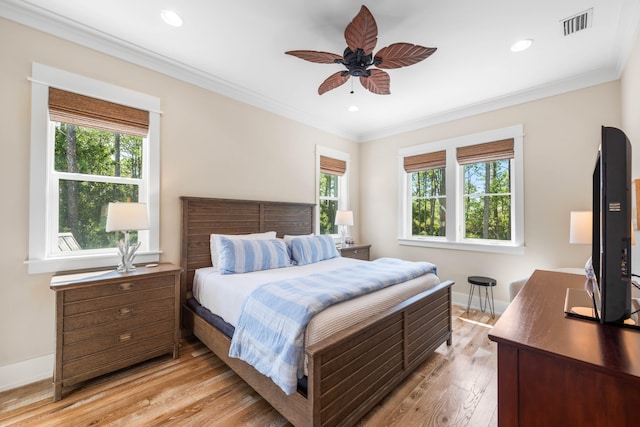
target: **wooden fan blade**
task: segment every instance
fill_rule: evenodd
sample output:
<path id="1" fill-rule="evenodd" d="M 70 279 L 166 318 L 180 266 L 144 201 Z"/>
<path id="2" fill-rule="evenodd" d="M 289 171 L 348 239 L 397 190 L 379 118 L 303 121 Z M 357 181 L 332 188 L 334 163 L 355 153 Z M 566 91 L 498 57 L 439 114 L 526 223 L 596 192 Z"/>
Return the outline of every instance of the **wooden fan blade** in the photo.
<path id="1" fill-rule="evenodd" d="M 384 71 L 377 69 L 371 69 L 371 75 L 368 77 L 360 77 L 360 82 L 366 89 L 375 94 L 387 95 L 390 94 L 390 78 L 389 74 Z"/>
<path id="2" fill-rule="evenodd" d="M 336 88 L 342 85 L 347 82 L 350 77 L 349 73 L 343 76 L 343 72 L 336 72 L 330 76 L 319 86 L 318 90 L 318 94 L 321 95 L 328 91 Z"/>
<path id="3" fill-rule="evenodd" d="M 305 60 L 316 63 L 334 64 L 336 60 L 340 61 L 344 60 L 342 56 L 335 54 L 326 52 L 307 50 L 297 50 L 293 51 L 288 51 L 284 53 L 290 55 L 291 55 L 299 58 Z"/>
<path id="4" fill-rule="evenodd" d="M 383 69 L 390 69 L 413 65 L 425 59 L 435 52 L 438 48 L 429 48 L 408 43 L 394 43 L 380 50 L 375 56 L 375 58 L 379 58 L 383 61 L 376 66 Z"/>
<path id="5" fill-rule="evenodd" d="M 376 21 L 368 8 L 363 5 L 360 11 L 348 25 L 345 30 L 345 39 L 348 47 L 354 52 L 359 48 L 363 50 L 366 56 L 367 55 L 371 54 L 376 45 L 378 32 Z"/>

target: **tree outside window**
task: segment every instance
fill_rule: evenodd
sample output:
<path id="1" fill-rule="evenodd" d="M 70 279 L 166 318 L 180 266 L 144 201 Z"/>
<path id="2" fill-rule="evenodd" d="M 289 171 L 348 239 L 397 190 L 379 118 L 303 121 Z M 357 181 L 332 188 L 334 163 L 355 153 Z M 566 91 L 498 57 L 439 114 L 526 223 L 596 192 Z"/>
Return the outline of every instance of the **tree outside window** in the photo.
<path id="1" fill-rule="evenodd" d="M 488 162 L 473 163 L 464 166 L 464 221 L 465 239 L 477 239 L 510 241 L 512 228 L 511 219 L 511 163 L 509 159 Z"/>
<path id="2" fill-rule="evenodd" d="M 338 227 L 335 223 L 335 219 L 339 203 L 339 176 L 327 173 L 320 173 L 319 198 L 319 210 L 320 234 L 338 234 Z"/>
<path id="3" fill-rule="evenodd" d="M 58 234 L 70 233 L 78 244 L 77 250 L 99 249 L 115 247 L 120 236 L 116 233 L 106 233 L 105 227 L 108 202 L 123 201 L 138 201 L 142 179 L 142 137 L 127 135 L 96 129 L 57 122 L 55 126 L 55 161 L 52 177 L 58 186 Z M 137 232 L 132 232 L 131 239 L 137 239 Z"/>
<path id="4" fill-rule="evenodd" d="M 412 211 L 412 235 L 417 236 L 445 236 L 446 230 L 446 199 L 445 168 L 434 168 L 436 169 L 423 170 L 411 173 Z"/>

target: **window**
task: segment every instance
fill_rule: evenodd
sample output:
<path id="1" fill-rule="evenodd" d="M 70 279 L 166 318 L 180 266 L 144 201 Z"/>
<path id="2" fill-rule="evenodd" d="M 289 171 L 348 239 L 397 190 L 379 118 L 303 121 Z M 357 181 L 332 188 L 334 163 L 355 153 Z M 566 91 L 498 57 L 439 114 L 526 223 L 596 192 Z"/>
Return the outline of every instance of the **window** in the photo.
<path id="1" fill-rule="evenodd" d="M 32 142 L 30 205 L 29 273 L 35 273 L 117 265 L 115 246 L 122 235 L 105 231 L 106 213 L 108 202 L 129 201 L 147 203 L 151 228 L 131 235 L 142 243 L 136 262 L 150 262 L 159 260 L 158 236 L 159 210 L 158 196 L 159 182 L 158 132 L 159 128 L 159 99 L 38 64 L 34 64 L 32 80 Z"/>
<path id="2" fill-rule="evenodd" d="M 522 165 L 522 125 L 421 145 L 400 150 L 401 170 L 400 180 L 402 198 L 399 229 L 400 244 L 496 252 L 521 253 L 524 239 Z"/>
<path id="3" fill-rule="evenodd" d="M 335 223 L 336 214 L 338 210 L 344 210 L 348 209 L 347 191 L 348 183 L 348 164 L 349 158 L 348 154 L 322 147 L 317 147 L 317 159 L 318 165 L 317 170 L 318 194 L 317 198 L 318 210 L 317 218 L 318 218 L 317 230 L 318 234 L 323 234 L 338 235 L 338 227 Z"/>

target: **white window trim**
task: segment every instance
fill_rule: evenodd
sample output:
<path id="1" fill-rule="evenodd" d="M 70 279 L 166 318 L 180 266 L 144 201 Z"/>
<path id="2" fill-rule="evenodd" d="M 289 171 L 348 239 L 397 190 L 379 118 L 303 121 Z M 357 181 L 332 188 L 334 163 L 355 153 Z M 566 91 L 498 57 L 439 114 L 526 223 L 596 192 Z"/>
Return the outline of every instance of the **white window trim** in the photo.
<path id="1" fill-rule="evenodd" d="M 524 217 L 523 124 L 452 138 L 400 149 L 398 157 L 399 185 L 399 208 L 398 243 L 401 245 L 510 254 L 524 254 Z M 456 157 L 456 148 L 495 141 L 510 138 L 514 139 L 514 157 L 511 161 L 512 169 L 512 234 L 513 238 L 511 242 L 500 242 L 476 239 L 463 239 L 463 214 L 462 210 L 463 202 L 463 167 L 458 164 Z M 446 237 L 419 237 L 411 235 L 411 211 L 409 174 L 404 171 L 404 157 L 432 152 L 446 150 L 446 190 L 447 198 Z"/>
<path id="2" fill-rule="evenodd" d="M 329 157 L 346 162 L 346 170 L 343 176 L 339 177 L 339 186 L 338 209 L 343 210 L 350 210 L 349 192 L 350 158 L 350 154 L 345 152 L 340 151 L 326 147 L 316 145 L 316 169 L 315 192 L 315 201 L 316 205 L 315 210 L 315 234 L 320 234 L 320 217 L 319 213 L 320 197 L 319 189 L 320 177 L 320 157 L 322 156 Z M 331 234 L 335 239 L 339 239 L 339 234 Z"/>
<path id="3" fill-rule="evenodd" d="M 52 244 L 48 235 L 51 215 L 48 209 L 52 206 L 49 200 L 50 188 L 48 165 L 53 163 L 51 156 L 49 132 L 53 128 L 49 125 L 48 94 L 50 86 L 99 99 L 149 111 L 149 133 L 143 144 L 143 171 L 147 184 L 145 194 L 140 195 L 140 201 L 148 204 L 149 211 L 150 229 L 143 234 L 148 235 L 148 246 L 139 252 L 136 258 L 136 263 L 158 262 L 160 251 L 159 246 L 160 146 L 160 99 L 155 97 L 37 63 L 32 63 L 31 134 L 29 234 L 28 274 L 33 274 L 80 269 L 110 267 L 118 264 L 116 249 L 108 250 L 84 251 L 83 254 L 70 256 L 66 254 L 53 256 L 49 254 L 48 246 Z"/>

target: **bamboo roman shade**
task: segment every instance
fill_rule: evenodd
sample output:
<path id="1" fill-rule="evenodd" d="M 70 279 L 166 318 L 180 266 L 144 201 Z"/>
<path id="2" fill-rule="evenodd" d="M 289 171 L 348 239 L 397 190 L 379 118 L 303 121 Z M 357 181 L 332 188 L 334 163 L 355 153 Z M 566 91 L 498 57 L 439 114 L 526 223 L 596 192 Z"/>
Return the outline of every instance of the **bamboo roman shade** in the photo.
<path id="1" fill-rule="evenodd" d="M 514 158 L 514 139 L 506 139 L 497 141 L 462 147 L 457 147 L 457 160 L 460 165 L 465 165 L 474 163 L 487 162 Z"/>
<path id="2" fill-rule="evenodd" d="M 432 169 L 441 168 L 446 166 L 446 150 L 428 153 L 404 157 L 404 170 L 408 173 Z"/>
<path id="3" fill-rule="evenodd" d="M 323 173 L 340 176 L 344 175 L 346 171 L 346 161 L 341 160 L 323 156 L 320 156 L 320 169 L 321 173 Z"/>
<path id="4" fill-rule="evenodd" d="M 140 136 L 147 136 L 149 125 L 149 112 L 142 110 L 78 94 L 50 87 L 49 92 L 49 110 L 50 120 L 108 131 L 116 133 Z"/>

